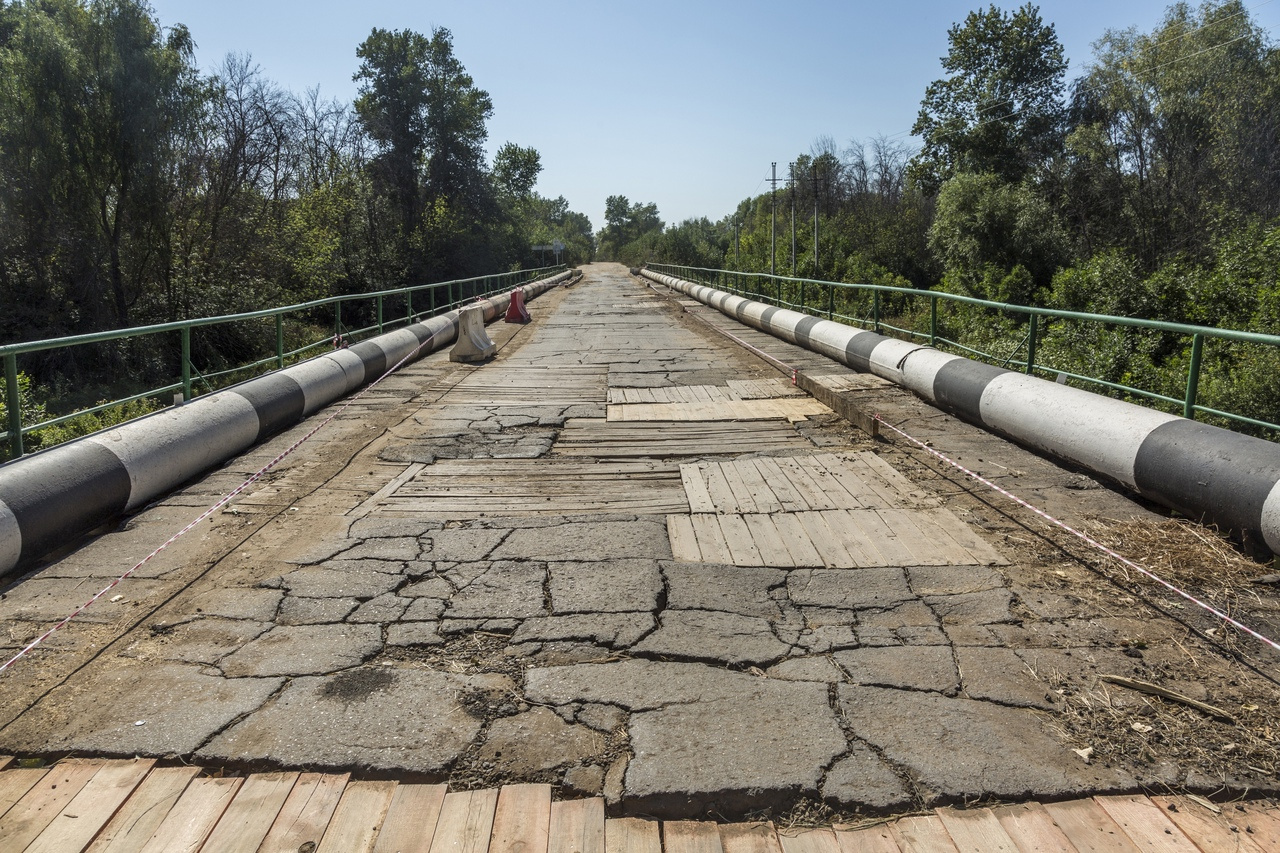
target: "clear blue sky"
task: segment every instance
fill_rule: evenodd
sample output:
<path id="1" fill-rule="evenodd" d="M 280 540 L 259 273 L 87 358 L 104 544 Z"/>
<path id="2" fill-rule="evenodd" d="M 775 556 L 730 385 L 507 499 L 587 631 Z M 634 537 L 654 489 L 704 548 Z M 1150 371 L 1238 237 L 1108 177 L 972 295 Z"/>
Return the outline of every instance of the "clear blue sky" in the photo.
<path id="1" fill-rule="evenodd" d="M 355 96 L 356 47 L 374 27 L 429 32 L 438 25 L 452 30 L 456 55 L 494 102 L 488 150 L 510 141 L 539 150 L 544 168 L 537 190 L 548 197 L 563 195 L 600 229 L 606 196 L 621 193 L 632 201 L 655 202 L 666 223 L 704 215 L 714 220 L 732 212 L 739 200 L 763 191 L 771 160 L 781 170 L 822 135 L 842 145 L 879 134 L 908 136 L 927 83 L 943 75 L 939 60 L 947 51 L 947 28 L 986 3 L 902 0 L 791 0 L 784 2 L 713 0 L 545 0 L 535 3 L 468 0 L 151 0 L 162 25 L 186 23 L 195 38 L 199 65 L 210 71 L 229 52 L 249 53 L 269 78 L 297 92 L 319 85 L 322 95 L 348 101 Z M 1158 0 L 1047 0 L 1038 4 L 1043 18 L 1054 24 L 1070 61 L 1069 81 L 1089 62 L 1092 43 L 1109 28 L 1154 30 L 1169 3 Z M 1255 22 L 1280 39 L 1280 0 L 1245 0 Z M 1021 3 L 1010 0 L 996 4 L 1010 11 Z"/>

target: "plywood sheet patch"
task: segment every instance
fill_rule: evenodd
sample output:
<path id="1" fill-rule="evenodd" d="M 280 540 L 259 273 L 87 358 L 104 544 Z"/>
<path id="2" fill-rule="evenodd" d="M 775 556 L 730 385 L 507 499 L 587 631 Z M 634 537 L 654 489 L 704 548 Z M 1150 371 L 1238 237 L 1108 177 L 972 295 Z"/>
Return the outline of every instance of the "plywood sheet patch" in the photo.
<path id="1" fill-rule="evenodd" d="M 854 391 L 877 390 L 893 386 L 892 382 L 871 374 L 847 373 L 849 374 L 836 374 L 812 375 L 809 378 L 833 391 L 841 392 Z"/>

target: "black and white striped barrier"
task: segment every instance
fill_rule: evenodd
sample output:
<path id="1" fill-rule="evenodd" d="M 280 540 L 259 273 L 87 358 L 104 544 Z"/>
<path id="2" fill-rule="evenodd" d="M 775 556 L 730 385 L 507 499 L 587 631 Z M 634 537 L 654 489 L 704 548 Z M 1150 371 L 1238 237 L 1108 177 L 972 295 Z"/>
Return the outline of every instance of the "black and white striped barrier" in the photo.
<path id="1" fill-rule="evenodd" d="M 151 415 L 0 465 L 0 578 L 119 515 L 140 506 L 202 472 L 229 459 L 375 379 L 421 346 L 420 356 L 449 344 L 456 336 L 458 314 L 455 310 L 326 354 Z M 523 286 L 526 299 L 534 298 L 571 277 L 569 272 Z M 486 322 L 505 314 L 510 294 L 481 301 Z"/>
<path id="2" fill-rule="evenodd" d="M 642 275 L 682 292 L 746 324 L 907 388 L 927 401 L 1028 446 L 1104 476 L 1161 505 L 1248 536 L 1259 536 L 1272 551 L 1280 554 L 1280 445 L 1049 381 L 790 310 L 769 306 L 698 284 L 645 270 Z"/>

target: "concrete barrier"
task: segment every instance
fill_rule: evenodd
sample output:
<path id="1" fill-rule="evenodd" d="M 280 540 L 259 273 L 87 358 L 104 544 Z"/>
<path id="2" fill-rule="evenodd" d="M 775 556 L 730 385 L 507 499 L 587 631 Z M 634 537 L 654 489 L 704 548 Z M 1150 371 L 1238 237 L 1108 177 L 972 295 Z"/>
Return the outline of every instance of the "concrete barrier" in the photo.
<path id="1" fill-rule="evenodd" d="M 375 379 L 422 345 L 419 356 L 446 346 L 456 338 L 459 311 L 452 311 L 190 401 L 185 405 L 169 409 L 0 465 L 0 578 L 124 513 L 136 508 L 277 433 Z M 477 302 L 487 322 L 505 314 L 511 296 L 506 294 Z M 523 286 L 526 299 L 534 298 L 571 277 L 569 272 Z"/>
<path id="2" fill-rule="evenodd" d="M 929 402 L 1037 450 L 1092 471 L 1166 507 L 1253 539 L 1280 554 L 1280 445 L 1064 385 L 786 309 L 766 305 L 702 285 L 645 270 L 643 276 L 666 285 L 755 328 L 901 385 Z"/>

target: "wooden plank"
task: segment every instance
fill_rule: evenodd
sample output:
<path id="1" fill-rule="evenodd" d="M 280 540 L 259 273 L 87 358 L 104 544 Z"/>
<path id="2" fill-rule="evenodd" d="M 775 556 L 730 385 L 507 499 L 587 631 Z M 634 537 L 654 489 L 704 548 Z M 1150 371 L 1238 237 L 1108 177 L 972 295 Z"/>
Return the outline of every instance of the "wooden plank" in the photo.
<path id="1" fill-rule="evenodd" d="M 648 821 L 636 818 L 616 818 L 605 820 L 605 853 L 663 853 L 659 825 L 656 821 Z"/>
<path id="2" fill-rule="evenodd" d="M 1006 833 L 1014 842 L 1020 851 L 1075 851 L 1074 847 L 1042 806 L 1037 802 L 996 808 L 992 810 Z"/>
<path id="3" fill-rule="evenodd" d="M 890 825 L 890 832 L 903 853 L 959 853 L 956 848 L 940 819 L 935 815 L 903 818 Z"/>
<path id="4" fill-rule="evenodd" d="M 140 853 L 183 853 L 199 849 L 238 791 L 243 781 L 239 778 L 196 778 L 191 781 L 142 848 Z"/>
<path id="5" fill-rule="evenodd" d="M 714 514 L 693 514 L 689 517 L 696 536 L 698 547 L 704 563 L 732 564 L 732 557 L 724 536 L 721 530 L 718 516 Z"/>
<path id="6" fill-rule="evenodd" d="M 941 500 L 934 494 L 910 481 L 889 463 L 877 454 L 867 451 L 857 453 L 857 459 L 865 466 L 868 471 L 896 493 L 899 499 L 905 502 L 907 506 L 920 507 L 936 507 L 941 505 Z"/>
<path id="7" fill-rule="evenodd" d="M 781 853 L 781 847 L 772 822 L 745 822 L 747 823 L 723 824 L 719 828 L 723 853 Z"/>
<path id="8" fill-rule="evenodd" d="M 691 512 L 714 512 L 716 508 L 707 487 L 704 468 L 710 463 L 700 463 L 696 464 L 684 464 L 680 466 L 681 477 Z"/>
<path id="9" fill-rule="evenodd" d="M 742 516 L 737 514 L 722 514 L 717 517 L 726 543 L 732 558 L 733 565 L 740 566 L 759 566 L 764 565 L 761 555 L 754 543 L 751 533 Z"/>
<path id="10" fill-rule="evenodd" d="M 724 478 L 732 495 L 732 502 L 718 509 L 722 512 L 754 513 L 765 511 L 758 509 L 752 491 L 745 481 L 740 466 L 733 462 L 728 461 L 715 464 L 717 468 Z"/>
<path id="11" fill-rule="evenodd" d="M 817 828 L 799 832 L 789 831 L 778 832 L 778 838 L 784 853 L 841 853 L 841 849 L 833 831 L 828 828 Z"/>
<path id="12" fill-rule="evenodd" d="M 961 853 L 1019 853 L 1017 846 L 1005 831 L 999 821 L 989 808 L 984 808 L 960 810 L 947 808 L 935 810 L 952 841 Z"/>
<path id="13" fill-rule="evenodd" d="M 885 557 L 856 522 L 855 517 L 864 511 L 831 510 L 820 513 L 827 526 L 838 538 L 842 546 L 849 554 L 854 567 L 871 567 L 887 565 Z"/>
<path id="14" fill-rule="evenodd" d="M 754 464 L 779 503 L 783 511 L 794 512 L 808 509 L 808 504 L 787 477 L 778 464 L 776 459 L 769 457 L 758 457 L 751 460 L 741 460 L 745 463 L 749 461 Z"/>
<path id="15" fill-rule="evenodd" d="M 667 515 L 667 529 L 674 560 L 688 562 L 703 562 L 697 538 L 691 519 L 688 515 Z"/>
<path id="16" fill-rule="evenodd" d="M 373 849 L 373 853 L 429 853 L 439 816 L 448 787 L 443 784 L 412 784 L 400 783 L 396 788 Z"/>
<path id="17" fill-rule="evenodd" d="M 719 831 L 715 823 L 708 821 L 664 821 L 662 826 L 663 853 L 723 853 Z"/>
<path id="18" fill-rule="evenodd" d="M 1170 820 L 1205 853 L 1263 853 L 1263 849 L 1252 841 L 1252 835 L 1243 827 L 1229 819 L 1231 804 L 1223 805 L 1224 813 L 1215 813 L 1186 797 L 1166 796 L 1155 796 L 1150 799 L 1162 812 Z"/>
<path id="19" fill-rule="evenodd" d="M 548 853 L 605 853 L 605 814 L 603 797 L 552 802 L 548 843 Z"/>
<path id="20" fill-rule="evenodd" d="M 768 515 L 754 514 L 743 517 L 764 566 L 783 568 L 790 568 L 795 564 L 774 522 L 774 516 Z"/>
<path id="21" fill-rule="evenodd" d="M 873 827 L 852 830 L 836 828 L 835 834 L 841 849 L 841 853 L 900 853 L 900 850 L 887 824 Z"/>
<path id="22" fill-rule="evenodd" d="M 709 462 L 704 474 L 707 490 L 716 512 L 726 513 L 731 512 L 742 512 L 742 507 L 735 493 L 722 464 Z"/>
<path id="23" fill-rule="evenodd" d="M 348 783 L 316 849 L 316 853 L 369 853 L 372 849 L 392 799 L 396 785 L 394 781 L 362 780 Z"/>
<path id="24" fill-rule="evenodd" d="M 872 542 L 883 557 L 882 565 L 891 566 L 904 566 L 913 564 L 914 556 L 911 550 L 900 538 L 897 532 L 879 514 L 878 509 L 848 511 L 849 521 L 868 539 Z"/>
<path id="25" fill-rule="evenodd" d="M 732 463 L 735 469 L 749 493 L 756 508 L 756 512 L 769 514 L 782 511 L 781 501 L 776 496 L 752 459 L 737 460 Z"/>
<path id="26" fill-rule="evenodd" d="M 200 771 L 194 767 L 154 768 L 132 793 L 88 849 L 88 853 L 132 853 L 142 847 L 167 815 L 189 783 Z"/>
<path id="27" fill-rule="evenodd" d="M 27 849 L 27 853 L 78 853 L 86 848 L 143 780 L 154 765 L 154 760 L 134 760 L 111 761 L 102 766 Z"/>
<path id="28" fill-rule="evenodd" d="M 820 510 L 836 508 L 825 494 L 821 485 L 815 481 L 810 473 L 800 466 L 794 457 L 776 457 L 775 461 L 783 474 L 799 496 L 802 503 L 801 510 Z"/>
<path id="29" fill-rule="evenodd" d="M 496 807 L 488 853 L 547 853 L 548 849 L 551 803 L 551 786 L 547 784 L 512 784 L 501 787 Z"/>
<path id="30" fill-rule="evenodd" d="M 960 547 L 938 527 L 925 521 L 917 524 L 916 511 L 893 508 L 880 508 L 873 510 L 895 534 L 897 541 L 910 555 L 910 565 L 930 566 L 961 565 L 969 563 L 972 559 L 969 553 Z"/>
<path id="31" fill-rule="evenodd" d="M 877 468 L 873 468 L 866 458 L 864 452 L 835 458 L 844 462 L 844 470 L 857 479 L 869 497 L 862 500 L 869 506 L 901 507 L 906 505 L 902 494 L 890 484 L 883 481 Z M 847 487 L 851 489 L 855 486 L 851 483 Z"/>
<path id="32" fill-rule="evenodd" d="M 298 772 L 273 772 L 249 775 L 201 849 L 201 853 L 255 853 L 265 839 L 299 777 Z"/>
<path id="33" fill-rule="evenodd" d="M 779 513 L 771 517 L 782 541 L 791 555 L 793 567 L 824 567 L 824 561 L 809 539 L 807 534 L 795 513 Z"/>
<path id="34" fill-rule="evenodd" d="M 260 848 L 258 853 L 294 853 L 309 843 L 314 846 L 320 841 L 339 802 L 350 774 L 301 773 Z"/>
<path id="35" fill-rule="evenodd" d="M 850 509 L 863 508 L 865 504 L 862 499 L 866 494 L 866 490 L 858 479 L 833 455 L 824 454 L 820 456 L 809 457 L 801 456 L 793 457 L 809 474 L 812 479 L 820 486 L 834 509 Z"/>
<path id="36" fill-rule="evenodd" d="M 1143 795 L 1108 795 L 1093 798 L 1142 851 L 1163 851 L 1167 853 L 1201 853 L 1198 849 L 1162 811 Z"/>
<path id="37" fill-rule="evenodd" d="M 99 762 L 63 761 L 42 775 L 28 791 L 0 817 L 0 840 L 6 850 L 22 851 L 30 844 L 49 826 L 103 765 Z"/>
<path id="38" fill-rule="evenodd" d="M 3 771 L 6 767 L 14 761 L 13 757 L 6 755 L 0 755 L 0 771 Z"/>
<path id="39" fill-rule="evenodd" d="M 887 500 L 883 489 L 878 491 L 870 486 L 865 478 L 859 475 L 846 460 L 833 454 L 820 454 L 815 457 L 825 468 L 828 473 L 857 504 L 851 503 L 849 508 L 884 506 L 898 506 L 897 501 Z"/>
<path id="40" fill-rule="evenodd" d="M 1223 807 L 1232 810 L 1225 813 L 1231 814 L 1231 818 L 1250 839 L 1265 850 L 1271 851 L 1280 850 L 1280 816 L 1257 803 L 1247 802 L 1239 802 Z"/>
<path id="41" fill-rule="evenodd" d="M 446 794 L 431 847 L 431 853 L 487 853 L 498 797 L 498 789 L 471 790 Z"/>
<path id="42" fill-rule="evenodd" d="M 1135 853 L 1139 850 L 1100 806 L 1092 800 L 1076 800 L 1044 805 L 1045 810 L 1080 853 Z"/>
<path id="43" fill-rule="evenodd" d="M 47 768 L 17 768 L 0 773 L 0 816 L 2 816 L 35 786 L 47 772 Z"/>
<path id="44" fill-rule="evenodd" d="M 920 515 L 946 531 L 949 536 L 969 553 L 975 564 L 1007 564 L 1007 562 L 992 545 L 975 533 L 971 527 L 950 511 L 944 508 L 919 510 Z"/>
<path id="45" fill-rule="evenodd" d="M 820 512 L 804 512 L 794 514 L 828 568 L 852 568 L 857 566 L 857 562 L 847 549 L 843 547 L 839 534 L 829 528 Z"/>

